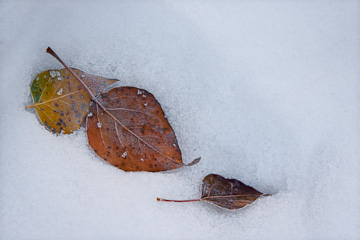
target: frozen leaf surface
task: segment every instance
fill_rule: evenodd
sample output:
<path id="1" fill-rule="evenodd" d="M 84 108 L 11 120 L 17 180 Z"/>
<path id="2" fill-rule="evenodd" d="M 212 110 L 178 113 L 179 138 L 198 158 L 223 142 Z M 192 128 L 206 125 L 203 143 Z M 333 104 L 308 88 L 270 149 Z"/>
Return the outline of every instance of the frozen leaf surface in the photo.
<path id="1" fill-rule="evenodd" d="M 253 202 L 261 196 L 269 196 L 266 194 L 264 194 L 251 187 L 246 185 L 239 181 L 235 179 L 227 179 L 219 175 L 211 174 L 206 176 L 203 180 L 202 185 L 202 193 L 201 198 L 197 199 L 187 200 L 169 200 L 158 198 L 157 201 L 180 202 L 208 201 L 218 206 L 228 209 L 233 210 L 241 208 Z"/>
<path id="2" fill-rule="evenodd" d="M 202 187 L 202 194 L 201 199 L 211 202 L 221 207 L 229 209 L 238 209 L 243 207 L 255 201 L 259 197 L 264 194 L 255 189 L 235 179 L 227 179 L 219 175 L 211 174 L 206 176 L 203 180 Z"/>
<path id="3" fill-rule="evenodd" d="M 99 156 L 111 164 L 125 171 L 150 171 L 155 172 L 175 169 L 183 166 L 180 149 L 174 132 L 167 119 L 159 103 L 152 94 L 145 90 L 132 87 L 121 87 L 112 89 L 112 90 L 97 97 L 99 104 L 92 104 L 87 121 L 87 131 L 89 144 Z"/>
<path id="4" fill-rule="evenodd" d="M 36 76 L 31 85 L 31 92 L 35 103 L 25 108 L 34 107 L 41 121 L 46 128 L 55 133 L 64 133 L 68 134 L 78 129 L 81 125 L 86 117 L 91 99 L 87 91 L 66 68 L 59 70 L 51 70 L 45 71 Z M 91 75 L 77 69 L 72 69 L 89 87 L 94 94 L 97 95 L 104 90 L 105 87 L 117 81 L 118 80 L 107 79 L 102 77 Z"/>

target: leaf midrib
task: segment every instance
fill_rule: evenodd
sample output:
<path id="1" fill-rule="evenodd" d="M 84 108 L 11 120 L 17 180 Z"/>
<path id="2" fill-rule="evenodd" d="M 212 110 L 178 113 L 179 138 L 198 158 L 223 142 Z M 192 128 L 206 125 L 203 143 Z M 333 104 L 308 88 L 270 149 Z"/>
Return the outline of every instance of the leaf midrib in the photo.
<path id="1" fill-rule="evenodd" d="M 55 98 L 40 102 L 35 103 L 26 107 L 27 108 L 36 107 L 40 107 L 38 106 L 42 105 L 58 100 L 68 96 L 73 95 L 82 91 L 85 91 L 85 89 L 80 89 L 82 90 L 78 90 L 78 91 L 63 95 L 59 97 Z M 41 101 L 41 98 L 38 100 Z"/>

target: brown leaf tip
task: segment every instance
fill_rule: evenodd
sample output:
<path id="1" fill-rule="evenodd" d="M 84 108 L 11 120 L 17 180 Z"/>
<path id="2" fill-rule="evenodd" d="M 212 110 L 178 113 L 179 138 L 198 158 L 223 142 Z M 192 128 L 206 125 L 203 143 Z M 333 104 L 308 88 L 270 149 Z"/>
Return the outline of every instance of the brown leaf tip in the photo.
<path id="1" fill-rule="evenodd" d="M 190 163 L 185 165 L 186 166 L 192 166 L 200 162 L 201 158 L 202 157 L 199 157 L 195 159 L 191 162 Z"/>
<path id="2" fill-rule="evenodd" d="M 53 50 L 49 47 L 46 49 L 46 52 L 52 55 L 55 54 Z"/>

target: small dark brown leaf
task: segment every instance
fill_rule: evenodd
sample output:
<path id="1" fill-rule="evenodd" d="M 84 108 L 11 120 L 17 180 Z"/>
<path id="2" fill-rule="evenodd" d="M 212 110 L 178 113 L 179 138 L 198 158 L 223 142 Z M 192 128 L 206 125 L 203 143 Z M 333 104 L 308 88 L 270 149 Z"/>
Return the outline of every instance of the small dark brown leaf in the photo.
<path id="1" fill-rule="evenodd" d="M 235 179 L 227 179 L 219 175 L 214 174 L 210 174 L 204 178 L 202 188 L 202 199 L 213 203 L 221 207 L 229 209 L 238 209 L 243 207 L 255 201 L 262 193 L 249 186 L 246 185 L 239 181 Z"/>
<path id="2" fill-rule="evenodd" d="M 202 187 L 202 195 L 200 199 L 184 200 L 169 200 L 158 198 L 157 201 L 183 202 L 206 201 L 210 202 L 218 206 L 228 209 L 233 210 L 241 208 L 253 202 L 261 196 L 268 196 L 268 194 L 264 194 L 258 191 L 251 187 L 246 185 L 239 181 L 235 179 L 227 179 L 219 175 L 211 174 L 206 176 L 203 180 Z"/>

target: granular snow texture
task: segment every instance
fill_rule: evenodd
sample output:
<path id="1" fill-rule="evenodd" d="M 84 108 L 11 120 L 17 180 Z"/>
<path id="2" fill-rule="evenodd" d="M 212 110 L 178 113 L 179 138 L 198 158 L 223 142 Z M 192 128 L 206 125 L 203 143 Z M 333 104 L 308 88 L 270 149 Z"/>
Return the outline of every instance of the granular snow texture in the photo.
<path id="1" fill-rule="evenodd" d="M 2 0 L 0 4 L 0 132 L 0 239 L 282 239 L 359 239 L 360 157 L 360 1 L 63 1 L 18 1 Z M 134 86 L 145 89 L 154 94 L 162 106 L 177 135 L 185 164 L 201 155 L 201 163 L 166 173 L 125 172 L 113 167 L 97 157 L 88 145 L 84 127 L 70 135 L 53 135 L 42 126 L 33 110 L 25 110 L 24 106 L 32 104 L 29 85 L 36 75 L 45 70 L 63 68 L 60 64 L 44 50 L 50 45 L 67 64 L 91 74 L 120 79 L 120 86 Z M 272 194 L 238 211 L 227 211 L 204 202 L 190 203 L 173 203 L 157 202 L 156 197 L 175 199 L 199 198 L 201 179 L 212 172 L 228 178 L 235 178 L 263 192 Z"/>

